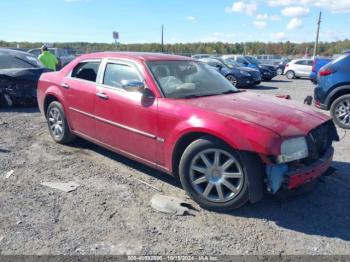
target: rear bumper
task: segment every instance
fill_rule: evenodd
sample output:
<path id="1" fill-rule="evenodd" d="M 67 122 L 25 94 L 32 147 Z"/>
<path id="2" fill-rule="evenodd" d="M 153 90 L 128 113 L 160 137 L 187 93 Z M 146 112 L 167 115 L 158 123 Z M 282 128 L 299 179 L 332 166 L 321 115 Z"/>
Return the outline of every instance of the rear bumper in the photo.
<path id="1" fill-rule="evenodd" d="M 325 174 L 330 167 L 333 159 L 334 151 L 333 147 L 331 147 L 325 154 L 323 157 L 316 162 L 310 166 L 304 168 L 289 172 L 285 176 L 288 177 L 287 184 L 287 188 L 291 190 L 310 182 Z"/>

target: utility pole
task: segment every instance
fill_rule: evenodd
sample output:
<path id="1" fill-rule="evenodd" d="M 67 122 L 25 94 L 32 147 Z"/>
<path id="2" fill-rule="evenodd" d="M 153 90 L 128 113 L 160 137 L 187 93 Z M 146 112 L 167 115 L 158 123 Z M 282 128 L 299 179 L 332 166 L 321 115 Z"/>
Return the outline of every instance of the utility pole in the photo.
<path id="1" fill-rule="evenodd" d="M 317 24 L 318 24 L 316 38 L 315 44 L 314 48 L 313 57 L 316 57 L 317 53 L 317 49 L 318 45 L 319 37 L 320 26 L 321 22 L 322 12 L 319 13 L 319 18 Z"/>
<path id="2" fill-rule="evenodd" d="M 162 23 L 161 37 L 161 52 L 164 53 L 164 27 Z"/>

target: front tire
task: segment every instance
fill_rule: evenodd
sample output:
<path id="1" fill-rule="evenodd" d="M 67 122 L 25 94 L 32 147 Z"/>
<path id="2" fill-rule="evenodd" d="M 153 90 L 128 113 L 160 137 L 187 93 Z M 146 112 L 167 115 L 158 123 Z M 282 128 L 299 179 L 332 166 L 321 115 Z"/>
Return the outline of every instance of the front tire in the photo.
<path id="1" fill-rule="evenodd" d="M 249 199 L 248 179 L 246 165 L 255 163 L 246 163 L 241 156 L 242 153 L 234 150 L 224 143 L 216 139 L 209 137 L 204 137 L 191 143 L 184 152 L 180 160 L 179 173 L 181 184 L 188 194 L 195 201 L 202 207 L 206 209 L 218 211 L 226 211 L 238 208 L 247 203 Z"/>
<path id="2" fill-rule="evenodd" d="M 333 120 L 335 124 L 344 129 L 350 129 L 350 95 L 345 95 L 336 99 L 332 104 L 330 109 Z"/>
<path id="3" fill-rule="evenodd" d="M 226 79 L 230 81 L 233 86 L 237 86 L 237 81 L 236 77 L 235 77 L 232 75 L 228 75 L 227 74 Z"/>
<path id="4" fill-rule="evenodd" d="M 75 136 L 71 133 L 69 126 L 64 113 L 63 106 L 58 101 L 54 101 L 49 105 L 46 116 L 49 130 L 51 136 L 55 142 L 62 144 L 67 144 L 74 140 Z"/>
<path id="5" fill-rule="evenodd" d="M 283 71 L 280 67 L 278 70 L 277 68 L 277 75 L 283 75 Z"/>
<path id="6" fill-rule="evenodd" d="M 295 72 L 290 70 L 291 71 L 287 71 L 286 76 L 288 79 L 294 79 L 295 77 Z"/>

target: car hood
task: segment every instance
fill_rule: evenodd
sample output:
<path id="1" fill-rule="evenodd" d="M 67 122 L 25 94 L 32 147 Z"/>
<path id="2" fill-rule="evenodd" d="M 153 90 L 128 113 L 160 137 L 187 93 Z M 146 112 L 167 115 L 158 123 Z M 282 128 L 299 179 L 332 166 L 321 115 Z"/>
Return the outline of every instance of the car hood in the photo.
<path id="1" fill-rule="evenodd" d="M 293 137 L 306 135 L 314 128 L 329 120 L 329 117 L 310 108 L 289 100 L 284 99 L 271 96 L 256 94 L 248 92 L 241 92 L 233 94 L 213 96 L 182 100 L 186 104 L 223 115 L 236 119 L 240 119 L 252 123 L 270 130 L 283 137 Z"/>
<path id="2" fill-rule="evenodd" d="M 50 72 L 51 71 L 45 68 L 30 68 L 28 69 L 1 69 L 0 72 L 0 77 L 3 78 L 9 78 L 13 79 L 22 80 L 37 81 L 40 77 L 41 74 L 46 72 Z"/>
<path id="3" fill-rule="evenodd" d="M 258 72 L 258 70 L 253 68 L 247 67 L 238 67 L 239 70 L 242 70 L 250 72 Z"/>
<path id="4" fill-rule="evenodd" d="M 260 68 L 271 70 L 276 70 L 276 67 L 271 65 L 264 64 L 260 64 L 259 67 Z"/>

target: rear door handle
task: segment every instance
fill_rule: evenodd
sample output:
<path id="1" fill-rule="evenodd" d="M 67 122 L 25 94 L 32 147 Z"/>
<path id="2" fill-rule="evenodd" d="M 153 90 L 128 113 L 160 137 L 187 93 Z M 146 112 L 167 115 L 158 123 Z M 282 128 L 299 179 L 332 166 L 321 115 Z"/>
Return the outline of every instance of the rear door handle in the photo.
<path id="1" fill-rule="evenodd" d="M 108 96 L 104 93 L 97 93 L 96 95 L 100 98 L 106 100 L 108 100 Z"/>
<path id="2" fill-rule="evenodd" d="M 66 89 L 69 89 L 71 87 L 66 83 L 62 83 L 61 86 L 62 87 Z"/>

